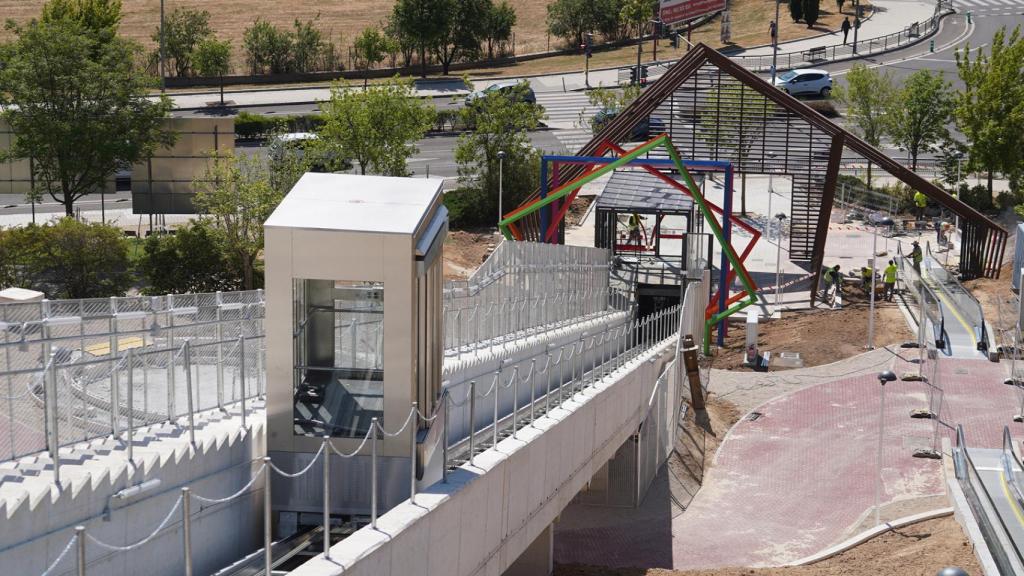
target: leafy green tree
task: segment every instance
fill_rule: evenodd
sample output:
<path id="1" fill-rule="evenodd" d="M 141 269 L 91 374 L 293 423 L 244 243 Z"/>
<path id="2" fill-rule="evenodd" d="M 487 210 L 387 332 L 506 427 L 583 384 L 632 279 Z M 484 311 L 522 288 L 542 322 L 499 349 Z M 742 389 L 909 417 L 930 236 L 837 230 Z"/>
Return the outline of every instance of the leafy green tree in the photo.
<path id="1" fill-rule="evenodd" d="M 790 14 L 793 22 L 799 22 L 803 17 L 803 0 L 789 0 L 788 5 Z"/>
<path id="2" fill-rule="evenodd" d="M 484 24 L 483 37 L 486 44 L 487 55 L 488 59 L 494 59 L 494 48 L 507 43 L 511 38 L 513 29 L 517 21 L 517 15 L 514 9 L 506 0 L 502 0 L 500 4 L 492 4 L 486 16 Z"/>
<path id="3" fill-rule="evenodd" d="M 0 67 L 0 117 L 7 121 L 14 135 L 13 146 L 0 156 L 17 159 L 32 158 L 36 192 L 44 192 L 63 205 L 67 215 L 72 215 L 75 201 L 85 195 L 100 190 L 119 167 L 136 163 L 150 156 L 158 147 L 169 145 L 175 140 L 164 121 L 173 104 L 165 97 L 150 98 L 149 90 L 157 84 L 136 65 L 140 51 L 136 45 L 119 37 L 103 42 L 76 22 L 66 19 L 50 22 L 32 22 L 16 31 L 16 39 L 1 49 L 4 66 Z"/>
<path id="4" fill-rule="evenodd" d="M 208 220 L 200 219 L 178 228 L 174 235 L 153 235 L 146 239 L 139 268 L 146 284 L 142 292 L 147 294 L 197 293 L 241 290 L 243 285 L 242 275 L 227 258 L 218 232 L 212 228 Z"/>
<path id="5" fill-rule="evenodd" d="M 837 11 L 841 14 L 842 14 L 842 10 L 845 3 L 845 0 L 836 0 Z"/>
<path id="6" fill-rule="evenodd" d="M 394 41 L 383 34 L 377 28 L 368 27 L 355 39 L 353 48 L 357 66 L 366 72 L 375 65 L 383 61 L 394 48 Z M 364 88 L 368 82 L 368 73 L 364 78 Z"/>
<path id="7" fill-rule="evenodd" d="M 846 116 L 846 124 L 869 144 L 878 148 L 888 126 L 888 115 L 892 107 L 894 91 L 892 80 L 888 71 L 880 73 L 877 68 L 869 68 L 863 64 L 859 63 L 854 65 L 846 77 L 846 86 L 838 86 L 835 91 L 836 98 L 847 107 Z M 867 168 L 867 183 L 870 188 L 872 166 L 869 161 Z"/>
<path id="8" fill-rule="evenodd" d="M 231 43 L 226 40 L 222 41 L 212 38 L 208 38 L 199 43 L 196 47 L 193 56 L 193 64 L 197 73 L 201 76 L 219 78 L 220 90 L 220 104 L 224 105 L 224 76 L 231 72 Z"/>
<path id="9" fill-rule="evenodd" d="M 820 0 L 802 0 L 802 15 L 809 28 L 813 27 L 816 23 L 818 19 L 820 11 Z"/>
<path id="10" fill-rule="evenodd" d="M 934 73 L 925 69 L 914 72 L 906 79 L 902 87 L 895 92 L 892 104 L 887 115 L 888 121 L 887 130 L 896 145 L 902 150 L 909 152 L 912 164 L 912 169 L 916 171 L 918 157 L 921 152 L 931 150 L 939 143 L 948 137 L 947 124 L 951 121 L 954 105 L 953 94 L 949 83 L 944 80 L 941 73 Z"/>
<path id="11" fill-rule="evenodd" d="M 246 55 L 246 59 L 252 74 L 262 74 L 266 73 L 275 74 L 285 73 L 291 70 L 291 59 L 293 36 L 286 31 L 279 28 L 262 18 L 258 18 L 253 24 L 243 32 L 243 45 Z"/>
<path id="12" fill-rule="evenodd" d="M 318 17 L 305 22 L 295 19 L 291 36 L 291 68 L 295 71 L 305 73 L 325 68 L 326 61 L 332 48 L 325 39 L 323 34 L 317 26 Z"/>
<path id="13" fill-rule="evenodd" d="M 955 190 L 966 175 L 968 166 L 964 162 L 967 157 L 968 147 L 963 143 L 951 137 L 946 137 L 939 144 L 937 157 L 940 180 L 947 185 L 948 189 Z"/>
<path id="14" fill-rule="evenodd" d="M 192 184 L 196 192 L 194 203 L 198 211 L 207 215 L 211 230 L 215 232 L 227 258 L 236 269 L 241 271 L 243 290 L 257 289 L 261 283 L 258 258 L 264 247 L 264 233 L 263 224 L 284 197 L 284 193 L 273 187 L 267 165 L 258 157 L 244 154 L 214 154 L 204 176 Z"/>
<path id="15" fill-rule="evenodd" d="M 544 115 L 540 107 L 523 101 L 521 97 L 512 93 L 492 92 L 460 111 L 467 125 L 475 126 L 474 131 L 461 135 L 455 151 L 455 158 L 458 165 L 460 192 L 464 197 L 463 211 L 458 215 L 464 224 L 493 224 L 498 205 L 499 173 L 499 152 L 504 152 L 503 169 L 503 206 L 511 208 L 523 201 L 534 189 L 539 175 L 539 153 L 530 143 L 528 132 L 537 128 Z M 524 83 L 517 90 L 526 90 Z"/>
<path id="16" fill-rule="evenodd" d="M 418 151 L 415 142 L 423 137 L 433 124 L 435 113 L 433 106 L 413 94 L 412 83 L 397 78 L 386 83 L 371 85 L 362 90 L 336 85 L 332 87 L 330 100 L 321 104 L 325 124 L 318 133 L 321 142 L 328 152 L 340 158 L 349 158 L 359 163 L 360 174 L 373 173 L 391 176 L 403 176 L 407 174 L 406 160 Z"/>
<path id="17" fill-rule="evenodd" d="M 596 29 L 600 17 L 594 3 L 589 0 L 556 0 L 547 5 L 547 22 L 548 30 L 552 35 L 564 39 L 573 46 L 580 46 L 584 41 L 584 35 Z"/>
<path id="18" fill-rule="evenodd" d="M 424 78 L 427 73 L 428 56 L 439 44 L 450 27 L 450 23 L 455 13 L 455 0 L 397 0 L 394 5 L 391 20 L 395 32 L 418 51 L 421 68 L 421 74 Z"/>
<path id="19" fill-rule="evenodd" d="M 620 20 L 622 24 L 635 30 L 638 40 L 642 39 L 644 29 L 646 25 L 652 18 L 657 2 L 653 0 L 625 0 L 620 10 Z"/>
<path id="20" fill-rule="evenodd" d="M 193 71 L 193 56 L 197 46 L 205 40 L 213 36 L 213 31 L 209 24 L 210 14 L 207 10 L 197 10 L 186 8 L 176 8 L 165 18 L 163 31 L 164 55 L 166 63 L 171 67 L 175 76 L 182 77 L 190 75 Z M 152 40 L 159 44 L 161 38 L 159 25 L 152 35 Z"/>
<path id="21" fill-rule="evenodd" d="M 993 37 L 989 54 L 980 48 L 972 59 L 970 45 L 955 53 L 959 76 L 965 86 L 956 97 L 955 116 L 957 125 L 968 141 L 971 170 L 986 171 L 988 191 L 992 195 L 994 172 L 1002 172 L 1015 182 L 1024 171 L 1024 41 L 1017 26 L 1007 37 L 1005 29 L 1000 29 Z"/>
<path id="22" fill-rule="evenodd" d="M 95 40 L 101 44 L 111 41 L 116 36 L 121 17 L 121 0 L 49 0 L 43 7 L 40 19 L 44 23 L 50 24 L 60 20 L 69 20 L 77 23 L 92 34 Z"/>
<path id="23" fill-rule="evenodd" d="M 587 96 L 590 104 L 600 111 L 610 114 L 616 114 L 623 110 L 639 97 L 642 92 L 641 87 L 636 84 L 624 83 L 617 89 L 612 89 L 600 87 L 589 90 Z M 580 110 L 578 125 L 587 126 L 596 134 L 602 128 L 598 124 L 592 111 Z"/>
<path id="24" fill-rule="evenodd" d="M 452 63 L 460 59 L 472 60 L 479 56 L 481 43 L 483 41 L 486 30 L 488 14 L 493 8 L 492 0 L 452 0 L 453 18 L 449 19 L 446 28 L 433 49 L 437 60 L 441 63 L 444 76 L 448 74 Z"/>

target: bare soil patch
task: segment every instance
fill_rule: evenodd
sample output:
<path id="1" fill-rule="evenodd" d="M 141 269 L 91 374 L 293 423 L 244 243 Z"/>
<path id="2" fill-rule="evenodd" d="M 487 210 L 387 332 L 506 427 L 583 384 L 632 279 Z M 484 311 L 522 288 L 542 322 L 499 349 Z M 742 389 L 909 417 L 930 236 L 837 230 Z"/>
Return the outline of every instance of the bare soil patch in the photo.
<path id="1" fill-rule="evenodd" d="M 243 72 L 242 35 L 258 15 L 279 26 L 291 29 L 294 20 L 318 19 L 319 26 L 330 41 L 336 44 L 343 59 L 348 67 L 348 46 L 365 27 L 381 25 L 391 12 L 393 2 L 376 0 L 347 0 L 343 2 L 323 2 L 312 0 L 293 0 L 285 3 L 268 0 L 222 0 L 215 2 L 200 0 L 176 0 L 165 5 L 167 12 L 177 7 L 208 10 L 211 14 L 211 25 L 219 37 L 230 40 L 233 44 L 236 73 Z M 517 55 L 562 48 L 562 40 L 549 37 L 546 30 L 547 0 L 509 0 L 519 16 L 514 31 Z M 768 23 L 774 16 L 774 4 L 758 0 L 732 0 L 730 4 L 733 46 L 748 47 L 770 43 Z M 151 38 L 159 24 L 160 0 L 123 0 L 121 33 L 140 42 L 150 50 L 157 44 Z M 820 18 L 814 28 L 792 22 L 783 6 L 779 40 L 785 41 L 837 30 L 843 18 L 836 13 L 834 2 L 822 2 Z M 490 75 L 516 75 L 583 68 L 583 62 L 580 56 L 562 56 L 495 69 L 483 69 Z M 0 14 L 17 22 L 25 22 L 38 16 L 45 0 L 0 0 Z M 635 61 L 635 46 L 615 50 L 596 52 L 591 62 L 593 68 Z M 719 40 L 720 24 L 717 19 L 694 31 L 691 39 L 717 47 L 723 46 Z M 665 40 L 658 49 L 659 59 L 682 56 L 683 49 L 673 51 Z M 649 41 L 645 47 L 645 61 L 653 55 Z M 0 28 L 0 40 L 11 34 Z"/>
<path id="2" fill-rule="evenodd" d="M 880 575 L 907 576 L 932 576 L 946 566 L 960 566 L 970 574 L 982 574 L 971 545 L 953 516 L 920 523 L 886 533 L 840 555 L 811 566 L 754 569 L 738 567 L 696 571 L 675 571 L 659 569 L 613 569 L 579 566 L 556 565 L 554 575 L 559 576 L 876 576 Z"/>
<path id="3" fill-rule="evenodd" d="M 500 236 L 493 230 L 468 231 L 454 230 L 449 232 L 444 244 L 444 274 L 446 280 L 463 280 L 468 278 L 482 263 L 500 241 Z"/>
<path id="4" fill-rule="evenodd" d="M 1016 298 L 1012 290 L 1011 280 L 1014 265 L 1011 256 L 1008 261 L 1000 270 L 999 279 L 981 278 L 964 282 L 964 286 L 978 299 L 981 304 L 985 318 L 997 330 L 1009 330 L 1015 325 L 1017 319 Z"/>
<path id="5" fill-rule="evenodd" d="M 847 288 L 844 293 L 842 310 L 833 310 L 822 308 L 784 313 L 782 318 L 763 322 L 759 326 L 758 346 L 760 351 L 783 352 L 800 352 L 805 366 L 818 366 L 851 357 L 864 352 L 867 340 L 869 301 L 858 288 Z M 875 347 L 901 343 L 915 338 L 897 304 L 876 300 Z M 732 324 L 725 346 L 712 361 L 715 368 L 734 370 L 752 370 L 743 366 L 745 346 L 745 331 L 742 325 Z"/>

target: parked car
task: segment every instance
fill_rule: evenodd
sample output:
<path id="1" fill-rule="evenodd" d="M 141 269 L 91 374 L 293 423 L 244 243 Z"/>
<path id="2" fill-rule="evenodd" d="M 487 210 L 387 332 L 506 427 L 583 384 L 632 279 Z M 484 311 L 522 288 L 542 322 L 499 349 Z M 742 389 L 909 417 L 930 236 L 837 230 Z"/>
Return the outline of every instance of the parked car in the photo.
<path id="1" fill-rule="evenodd" d="M 646 117 L 633 126 L 627 140 L 632 142 L 649 140 L 652 137 L 663 133 L 667 131 L 665 123 L 661 118 L 655 117 Z M 618 115 L 619 111 L 605 109 L 594 115 L 591 122 L 594 135 L 598 133 L 611 121 Z"/>
<path id="2" fill-rule="evenodd" d="M 271 161 L 278 162 L 282 160 L 289 154 L 293 154 L 300 159 L 304 158 L 307 152 L 307 148 L 319 138 L 315 133 L 301 132 L 274 135 L 271 139 L 268 148 L 268 155 Z M 329 156 L 320 155 L 311 158 L 312 164 L 309 168 L 313 172 L 324 172 L 328 171 Z"/>
<path id="3" fill-rule="evenodd" d="M 775 81 L 776 87 L 794 96 L 803 95 L 818 95 L 824 97 L 828 97 L 832 89 L 833 81 L 828 71 L 817 69 L 802 69 L 788 71 L 777 77 Z"/>
<path id="4" fill-rule="evenodd" d="M 495 83 L 482 90 L 474 92 L 466 96 L 464 101 L 465 105 L 470 106 L 476 101 L 493 93 L 498 92 L 508 95 L 514 95 L 521 101 L 532 104 L 536 104 L 536 96 L 533 90 L 527 81 L 519 80 L 510 80 Z"/>

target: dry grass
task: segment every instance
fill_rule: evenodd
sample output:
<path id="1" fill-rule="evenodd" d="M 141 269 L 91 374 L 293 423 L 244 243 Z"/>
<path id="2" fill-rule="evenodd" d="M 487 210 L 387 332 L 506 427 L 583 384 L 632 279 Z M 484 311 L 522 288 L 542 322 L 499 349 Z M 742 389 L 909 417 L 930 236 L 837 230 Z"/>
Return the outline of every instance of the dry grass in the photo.
<path id="1" fill-rule="evenodd" d="M 167 0 L 164 9 L 168 12 L 178 7 L 208 10 L 211 14 L 211 23 L 218 36 L 232 40 L 238 59 L 243 32 L 258 15 L 278 25 L 290 26 L 295 19 L 309 19 L 319 16 L 320 26 L 334 43 L 341 47 L 345 61 L 352 40 L 363 28 L 381 23 L 391 10 L 391 2 L 376 0 L 347 0 L 343 2 L 323 2 L 312 0 L 292 0 L 288 2 L 265 0 L 221 0 L 214 2 L 199 0 Z M 731 0 L 733 45 L 747 47 L 769 43 L 768 23 L 774 16 L 774 3 L 768 0 Z M 518 24 L 515 31 L 517 52 L 521 54 L 540 51 L 560 47 L 560 40 L 547 36 L 545 24 L 547 0 L 510 0 L 518 14 Z M 151 38 L 159 23 L 160 0 L 123 0 L 122 33 L 152 48 L 154 44 Z M 792 24 L 784 10 L 781 16 L 781 41 L 798 38 L 836 29 L 843 18 L 837 14 L 832 0 L 823 0 L 821 17 L 815 28 L 809 29 L 803 24 Z M 533 74 L 582 68 L 582 59 L 577 56 L 563 56 L 498 69 L 481 71 L 494 75 L 517 74 Z M 0 15 L 22 23 L 37 16 L 44 0 L 0 0 Z M 595 68 L 626 63 L 635 58 L 635 47 L 626 47 L 618 50 L 595 53 L 591 66 Z M 717 20 L 693 32 L 693 39 L 719 48 L 719 25 Z M 672 51 L 666 42 L 661 42 L 659 57 L 681 56 L 683 50 Z M 645 57 L 652 57 L 647 43 Z M 0 30 L 0 37 L 8 33 Z"/>

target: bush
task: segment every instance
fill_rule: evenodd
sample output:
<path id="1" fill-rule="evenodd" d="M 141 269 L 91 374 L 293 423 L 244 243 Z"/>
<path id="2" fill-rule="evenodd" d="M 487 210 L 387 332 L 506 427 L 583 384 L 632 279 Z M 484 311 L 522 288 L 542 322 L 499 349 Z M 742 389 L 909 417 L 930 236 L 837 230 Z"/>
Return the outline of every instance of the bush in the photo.
<path id="1" fill-rule="evenodd" d="M 981 212 L 990 212 L 993 208 L 993 199 L 986 185 L 979 185 L 970 188 L 967 184 L 961 184 L 958 195 L 960 200 L 968 205 Z"/>
<path id="2" fill-rule="evenodd" d="M 92 298 L 123 296 L 132 283 L 127 242 L 119 229 L 108 225 L 83 223 L 71 218 L 65 218 L 42 226 L 31 225 L 26 227 L 0 230 L 0 285 L 22 287 L 44 292 L 48 298 Z"/>
<path id="3" fill-rule="evenodd" d="M 832 100 L 808 100 L 803 102 L 809 107 L 825 117 L 831 119 L 841 117 Z"/>
<path id="4" fill-rule="evenodd" d="M 484 211 L 490 204 L 480 191 L 476 189 L 461 188 L 445 193 L 444 203 L 449 212 L 449 220 L 452 228 L 457 229 L 473 228 L 484 224 L 493 222 L 495 214 Z"/>
<path id="5" fill-rule="evenodd" d="M 146 294 L 193 293 L 240 290 L 243 284 L 241 275 L 225 256 L 224 248 L 215 231 L 202 221 L 193 221 L 187 226 L 179 228 L 175 235 L 154 235 L 146 239 L 139 267 L 147 285 L 142 291 Z"/>
<path id="6" fill-rule="evenodd" d="M 1013 190 L 1004 192 L 998 194 L 995 204 L 1000 212 L 1011 209 L 1024 202 L 1024 194 L 1018 191 L 1011 191 Z"/>
<path id="7" fill-rule="evenodd" d="M 324 123 L 324 117 L 320 114 L 292 116 L 269 116 L 250 113 L 242 111 L 235 119 L 235 134 L 238 139 L 245 140 L 260 140 L 268 138 L 278 132 L 316 132 Z"/>

